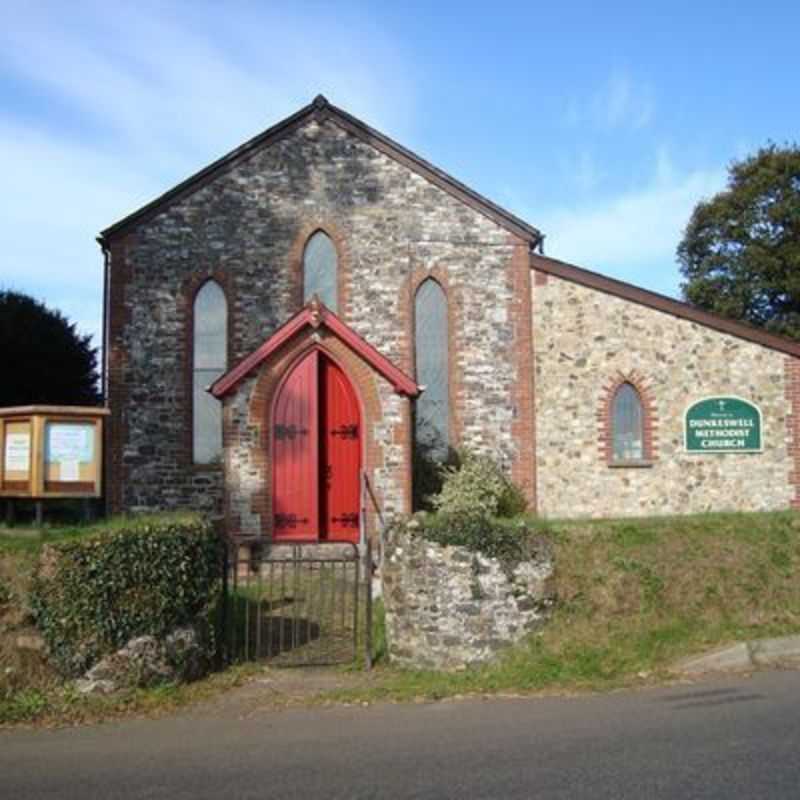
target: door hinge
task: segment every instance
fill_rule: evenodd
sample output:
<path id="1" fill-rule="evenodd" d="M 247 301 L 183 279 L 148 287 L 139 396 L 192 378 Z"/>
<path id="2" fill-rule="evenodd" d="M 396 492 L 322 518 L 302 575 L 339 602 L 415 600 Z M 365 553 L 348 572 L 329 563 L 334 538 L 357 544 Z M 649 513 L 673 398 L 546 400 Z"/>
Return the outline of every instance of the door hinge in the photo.
<path id="1" fill-rule="evenodd" d="M 340 524 L 344 527 L 348 527 L 357 528 L 359 524 L 359 514 L 352 512 L 350 513 L 345 513 L 338 517 L 332 517 L 332 522 L 336 524 Z"/>
<path id="2" fill-rule="evenodd" d="M 306 524 L 309 522 L 308 518 L 298 518 L 296 514 L 287 514 L 279 513 L 275 515 L 274 523 L 276 528 L 296 528 L 298 524 Z"/>
<path id="3" fill-rule="evenodd" d="M 330 431 L 332 436 L 340 436 L 344 439 L 356 439 L 358 435 L 358 424 L 350 424 L 348 425 L 342 425 Z"/>
<path id="4" fill-rule="evenodd" d="M 274 427 L 274 435 L 275 439 L 288 439 L 293 440 L 298 436 L 307 435 L 309 431 L 305 428 L 299 428 L 294 424 L 289 425 L 277 424 Z"/>

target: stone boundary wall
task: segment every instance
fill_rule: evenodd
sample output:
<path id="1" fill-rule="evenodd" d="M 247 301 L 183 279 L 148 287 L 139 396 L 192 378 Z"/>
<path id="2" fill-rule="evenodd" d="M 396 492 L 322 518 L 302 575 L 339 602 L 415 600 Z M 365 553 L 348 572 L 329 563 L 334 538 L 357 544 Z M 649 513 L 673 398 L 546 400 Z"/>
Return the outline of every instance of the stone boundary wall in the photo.
<path id="1" fill-rule="evenodd" d="M 550 549 L 543 544 L 536 559 L 519 563 L 508 575 L 499 561 L 457 546 L 442 547 L 396 525 L 387 535 L 382 575 L 389 656 L 391 661 L 402 666 L 435 669 L 456 669 L 488 662 L 507 646 L 517 642 L 542 625 L 554 600 L 554 567 Z"/>

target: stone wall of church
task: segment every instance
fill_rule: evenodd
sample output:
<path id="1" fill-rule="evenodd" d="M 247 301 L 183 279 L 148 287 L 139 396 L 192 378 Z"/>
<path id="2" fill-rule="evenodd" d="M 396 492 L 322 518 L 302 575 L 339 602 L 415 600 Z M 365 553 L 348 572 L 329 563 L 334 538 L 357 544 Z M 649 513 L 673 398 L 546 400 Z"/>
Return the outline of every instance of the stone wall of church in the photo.
<path id="1" fill-rule="evenodd" d="M 788 509 L 795 499 L 794 452 L 791 389 L 787 381 L 789 356 L 685 320 L 560 278 L 538 274 L 533 289 L 533 336 L 535 357 L 537 469 L 539 511 L 549 517 L 642 515 L 734 510 Z M 761 406 L 763 453 L 688 454 L 683 447 L 683 417 L 688 404 L 708 395 L 737 395 Z M 624 467 L 608 466 L 605 411 L 608 391 L 621 380 L 630 380 L 644 393 L 650 419 L 651 455 L 647 465 Z"/>
<path id="2" fill-rule="evenodd" d="M 451 373 L 459 378 L 452 388 L 454 431 L 462 443 L 497 454 L 524 481 L 532 475 L 532 439 L 519 433 L 530 426 L 530 371 L 529 278 L 526 243 L 411 170 L 330 121 L 313 120 L 224 172 L 111 242 L 109 396 L 112 413 L 110 494 L 115 510 L 189 506 L 221 512 L 223 489 L 222 466 L 194 467 L 191 452 L 191 313 L 193 293 L 206 277 L 215 277 L 225 289 L 229 304 L 229 366 L 256 348 L 301 307 L 301 257 L 307 237 L 320 227 L 332 237 L 339 254 L 339 316 L 384 355 L 413 376 L 412 307 L 416 281 L 433 272 L 445 286 L 451 313 Z"/>

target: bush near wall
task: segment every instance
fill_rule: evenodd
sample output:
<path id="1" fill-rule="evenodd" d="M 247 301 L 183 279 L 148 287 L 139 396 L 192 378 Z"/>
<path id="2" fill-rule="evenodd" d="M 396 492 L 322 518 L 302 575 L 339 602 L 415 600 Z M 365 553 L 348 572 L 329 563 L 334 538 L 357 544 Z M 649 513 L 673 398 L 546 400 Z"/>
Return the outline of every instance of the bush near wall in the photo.
<path id="1" fill-rule="evenodd" d="M 209 522 L 196 515 L 172 514 L 118 519 L 104 531 L 91 537 L 44 546 L 31 588 L 30 603 L 36 623 L 46 641 L 52 658 L 64 675 L 79 675 L 104 656 L 116 651 L 134 637 L 148 635 L 163 638 L 179 626 L 195 625 L 200 627 L 210 655 L 215 648 L 215 621 L 222 589 L 223 543 Z"/>

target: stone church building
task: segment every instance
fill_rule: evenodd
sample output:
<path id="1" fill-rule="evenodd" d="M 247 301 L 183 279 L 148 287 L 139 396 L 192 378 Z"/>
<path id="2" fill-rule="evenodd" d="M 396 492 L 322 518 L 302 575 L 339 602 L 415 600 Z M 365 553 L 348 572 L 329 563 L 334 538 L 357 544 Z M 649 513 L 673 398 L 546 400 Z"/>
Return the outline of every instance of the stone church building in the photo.
<path id="1" fill-rule="evenodd" d="M 105 383 L 110 411 L 106 488 L 111 511 L 185 507 L 208 510 L 225 520 L 230 535 L 354 541 L 395 515 L 411 511 L 414 451 L 438 459 L 453 447 L 467 447 L 496 457 L 529 498 L 531 509 L 546 517 L 611 516 L 789 508 L 800 501 L 800 345 L 693 308 L 680 302 L 542 255 L 542 233 L 346 112 L 320 98 L 212 164 L 100 234 L 105 260 Z"/>

